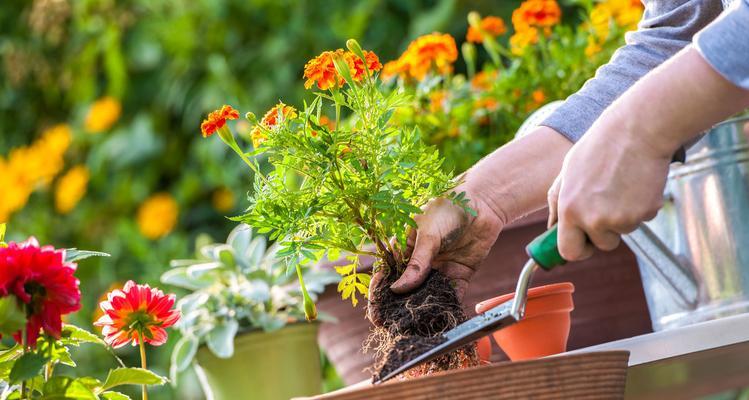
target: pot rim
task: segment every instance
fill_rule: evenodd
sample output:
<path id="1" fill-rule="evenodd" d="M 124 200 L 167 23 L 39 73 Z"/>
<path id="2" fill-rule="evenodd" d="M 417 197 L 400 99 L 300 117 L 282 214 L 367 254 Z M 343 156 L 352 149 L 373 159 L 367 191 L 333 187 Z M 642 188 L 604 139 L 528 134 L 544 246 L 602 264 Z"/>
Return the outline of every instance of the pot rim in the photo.
<path id="1" fill-rule="evenodd" d="M 561 282 L 541 286 L 533 287 L 528 290 L 528 300 L 554 295 L 568 293 L 574 293 L 575 287 L 571 282 Z M 475 305 L 475 311 L 480 314 L 479 309 L 492 308 L 515 298 L 515 293 L 513 292 L 484 300 Z"/>

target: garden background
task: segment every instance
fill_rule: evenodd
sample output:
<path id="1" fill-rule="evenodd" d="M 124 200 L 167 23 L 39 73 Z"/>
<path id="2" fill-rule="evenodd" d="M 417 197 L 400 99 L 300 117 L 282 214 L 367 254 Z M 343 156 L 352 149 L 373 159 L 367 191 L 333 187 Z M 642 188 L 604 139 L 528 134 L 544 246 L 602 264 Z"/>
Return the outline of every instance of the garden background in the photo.
<path id="1" fill-rule="evenodd" d="M 82 310 L 71 317 L 71 321 L 87 328 L 97 318 L 97 296 L 131 278 L 156 284 L 172 259 L 189 258 L 202 234 L 222 241 L 235 224 L 225 217 L 238 214 L 247 206 L 246 190 L 252 183 L 240 159 L 218 140 L 202 140 L 198 126 L 206 113 L 225 103 L 242 110 L 266 110 L 280 100 L 296 105 L 312 96 L 301 85 L 304 63 L 324 50 L 341 48 L 347 39 L 354 38 L 385 61 L 396 59 L 415 37 L 436 31 L 452 34 L 459 46 L 465 39 L 470 11 L 502 17 L 508 24 L 520 1 L 394 0 L 341 1 L 241 0 L 32 0 L 5 0 L 0 5 L 0 222 L 8 222 L 8 240 L 22 240 L 33 235 L 42 243 L 104 251 L 112 257 L 82 261 L 77 273 L 84 296 Z M 153 398 L 202 398 L 194 380 L 183 378 L 176 388 L 167 386 L 154 390 Z M 562 1 L 562 21 L 574 27 L 584 22 L 592 2 Z M 96 372 L 108 354 L 99 348 L 82 348 L 76 355 L 83 373 Z M 168 376 L 170 348 L 178 336 L 175 331 L 167 346 L 150 350 L 153 370 Z M 550 83 L 539 105 L 574 90 L 561 81 Z M 117 353 L 135 363 L 136 349 L 128 347 Z M 328 390 L 340 384 L 328 367 Z M 456 75 L 466 72 L 466 64 L 460 59 L 454 65 Z M 588 76 L 600 62 L 591 61 L 583 67 Z M 478 52 L 479 65 L 489 58 L 485 52 Z M 22 168 L 25 181 L 14 180 Z M 497 39 L 506 46 L 509 34 Z M 585 74 L 570 84 L 578 86 Z M 507 136 L 515 132 L 496 132 Z"/>

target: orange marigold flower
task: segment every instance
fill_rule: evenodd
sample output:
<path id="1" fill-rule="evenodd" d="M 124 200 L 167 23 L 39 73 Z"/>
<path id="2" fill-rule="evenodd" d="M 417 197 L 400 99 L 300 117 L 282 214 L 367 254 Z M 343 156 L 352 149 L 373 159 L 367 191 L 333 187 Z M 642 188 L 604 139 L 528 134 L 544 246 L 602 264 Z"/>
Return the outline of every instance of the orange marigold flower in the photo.
<path id="1" fill-rule="evenodd" d="M 130 343 L 134 346 L 144 342 L 156 346 L 166 343 L 168 336 L 165 329 L 175 324 L 180 318 L 180 311 L 173 309 L 175 298 L 174 294 L 165 295 L 161 290 L 145 285 L 137 284 L 131 280 L 127 282 L 121 290 L 114 290 L 108 294 L 106 301 L 102 301 L 99 306 L 104 313 L 94 324 L 101 327 L 106 342 L 115 349 Z"/>
<path id="2" fill-rule="evenodd" d="M 476 74 L 471 80 L 471 85 L 474 89 L 481 90 L 486 90 L 490 89 L 493 83 L 496 79 L 499 73 L 495 70 L 490 70 L 488 71 L 481 71 Z"/>
<path id="3" fill-rule="evenodd" d="M 447 92 L 444 90 L 438 90 L 431 93 L 429 97 L 430 99 L 430 105 L 429 107 L 431 112 L 435 113 L 444 110 L 444 105 L 447 98 Z"/>
<path id="4" fill-rule="evenodd" d="M 534 91 L 533 91 L 531 95 L 532 100 L 537 104 L 540 104 L 546 101 L 546 96 L 543 90 L 542 89 L 538 89 Z"/>
<path id="5" fill-rule="evenodd" d="M 333 61 L 334 57 L 339 56 L 343 57 L 345 53 L 341 48 L 334 51 L 325 51 L 316 57 L 307 62 L 304 68 L 304 72 L 303 77 L 307 79 L 304 84 L 305 88 L 308 89 L 315 83 L 320 90 L 325 90 L 343 85 L 344 80 L 337 72 Z"/>
<path id="6" fill-rule="evenodd" d="M 539 37 L 538 33 L 538 29 L 534 27 L 530 27 L 516 32 L 510 39 L 510 45 L 512 54 L 517 55 L 522 55 L 527 47 L 534 44 L 538 43 Z"/>
<path id="7" fill-rule="evenodd" d="M 264 116 L 259 123 L 259 125 L 254 127 L 251 133 L 251 137 L 254 147 L 258 148 L 267 138 L 265 131 L 273 129 L 278 126 L 280 122 L 295 118 L 298 116 L 295 108 L 281 102 L 269 110 Z"/>
<path id="8" fill-rule="evenodd" d="M 235 120 L 239 118 L 239 112 L 231 106 L 225 104 L 222 108 L 209 113 L 208 117 L 201 122 L 201 130 L 203 137 L 209 137 L 224 126 L 227 120 Z"/>
<path id="9" fill-rule="evenodd" d="M 384 68 L 383 75 L 389 77 L 398 74 L 404 79 L 411 78 L 422 80 L 430 70 L 434 70 L 442 75 L 452 71 L 452 63 L 454 63 L 458 56 L 457 47 L 454 38 L 448 34 L 434 33 L 422 36 L 410 43 L 406 51 L 394 62 L 387 63 Z"/>
<path id="10" fill-rule="evenodd" d="M 365 60 L 350 52 L 345 53 L 345 58 L 351 69 L 353 80 L 358 82 L 366 77 L 366 72 L 364 67 L 366 59 L 366 63 L 367 69 L 371 72 L 375 72 L 381 70 L 383 67 L 379 60 L 378 56 L 373 52 L 364 50 L 363 53 L 365 57 Z"/>
<path id="11" fill-rule="evenodd" d="M 502 35 L 507 31 L 504 20 L 495 16 L 487 16 L 481 20 L 480 27 L 484 32 L 495 37 Z M 467 42 L 481 43 L 484 38 L 480 30 L 470 25 L 466 37 Z"/>
<path id="12" fill-rule="evenodd" d="M 556 0 L 526 0 L 512 13 L 512 22 L 516 32 L 523 30 L 524 28 L 535 27 L 547 28 L 558 24 L 561 18 L 561 10 Z"/>

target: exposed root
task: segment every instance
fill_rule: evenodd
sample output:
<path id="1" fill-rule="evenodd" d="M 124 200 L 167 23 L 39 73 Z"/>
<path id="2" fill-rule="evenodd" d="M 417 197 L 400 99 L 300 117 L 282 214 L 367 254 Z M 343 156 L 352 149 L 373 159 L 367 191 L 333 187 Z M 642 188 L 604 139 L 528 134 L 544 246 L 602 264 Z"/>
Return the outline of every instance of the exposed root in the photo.
<path id="1" fill-rule="evenodd" d="M 434 270 L 423 285 L 415 291 L 406 295 L 397 295 L 388 288 L 397 278 L 396 274 L 391 274 L 383 278 L 379 286 L 373 289 L 368 313 L 375 326 L 364 346 L 365 350 L 374 350 L 376 360 L 374 365 L 373 378 L 377 379 L 386 375 L 406 362 L 443 341 L 442 333 L 453 328 L 467 319 L 448 278 Z M 480 365 L 475 345 L 470 345 L 412 369 L 403 374 L 403 378 L 416 377 L 450 369 L 463 368 Z"/>

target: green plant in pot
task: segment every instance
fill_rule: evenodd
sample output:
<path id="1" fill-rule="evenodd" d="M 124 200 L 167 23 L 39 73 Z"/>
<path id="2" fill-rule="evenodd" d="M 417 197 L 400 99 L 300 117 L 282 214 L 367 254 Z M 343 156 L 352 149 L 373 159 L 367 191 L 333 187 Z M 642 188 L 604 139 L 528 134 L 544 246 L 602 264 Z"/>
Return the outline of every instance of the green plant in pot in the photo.
<path id="1" fill-rule="evenodd" d="M 246 117 L 254 126 L 251 134 L 254 150 L 248 153 L 241 148 L 227 122 L 239 117 L 239 113 L 228 105 L 210 114 L 201 127 L 205 137 L 215 133 L 240 156 L 255 174 L 255 184 L 248 211 L 236 219 L 254 227 L 279 243 L 278 257 L 283 257 L 289 267 L 296 269 L 300 282 L 308 320 L 316 317 L 315 305 L 308 295 L 303 271 L 325 257 L 334 261 L 343 253 L 352 263 L 335 268 L 342 278 L 337 290 L 355 305 L 369 294 L 370 276 L 357 269 L 361 256 L 376 258 L 375 269 L 382 273 L 369 298 L 368 315 L 375 325 L 371 342 L 377 350 L 376 374 L 381 374 L 440 338 L 440 334 L 466 319 L 450 281 L 439 272 L 433 272 L 421 288 L 409 295 L 396 295 L 388 287 L 405 269 L 408 229 L 416 227 L 414 217 L 429 200 L 441 196 L 471 212 L 462 193 L 453 193 L 456 182 L 442 167 L 443 160 L 436 149 L 423 143 L 418 127 L 404 127 L 392 122 L 391 118 L 396 109 L 410 105 L 405 93 L 384 89 L 377 75 L 382 66 L 374 53 L 362 50 L 355 40 L 347 42 L 348 50 L 326 51 L 308 62 L 305 68 L 306 87 L 320 89 L 301 111 L 281 102 L 258 121 L 251 112 Z M 422 367 L 415 374 L 479 364 L 474 347 L 466 347 Z M 439 68 L 441 55 L 423 60 L 425 69 Z M 261 155 L 270 165 L 270 172 L 263 173 L 257 160 Z M 334 114 L 334 119 L 326 117 L 326 113 Z"/>
<path id="2" fill-rule="evenodd" d="M 266 237 L 253 235 L 252 229 L 246 225 L 239 225 L 229 235 L 226 243 L 211 243 L 204 237 L 198 239 L 196 260 L 172 260 L 172 268 L 162 275 L 162 282 L 192 291 L 177 302 L 184 317 L 178 326 L 182 336 L 172 352 L 171 379 L 176 380 L 178 374 L 196 364 L 203 388 L 217 400 L 244 398 L 251 394 L 256 398 L 269 399 L 287 399 L 294 396 L 317 394 L 321 388 L 320 356 L 316 340 L 317 324 L 298 323 L 305 320 L 300 284 L 294 275 L 288 273 L 277 257 L 278 245 L 267 246 Z M 330 271 L 306 269 L 304 275 L 309 295 L 314 297 L 324 289 L 325 285 L 338 281 L 338 275 Z"/>

